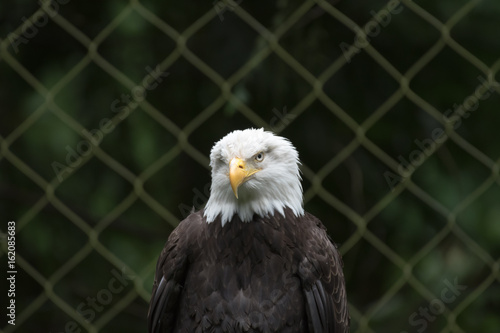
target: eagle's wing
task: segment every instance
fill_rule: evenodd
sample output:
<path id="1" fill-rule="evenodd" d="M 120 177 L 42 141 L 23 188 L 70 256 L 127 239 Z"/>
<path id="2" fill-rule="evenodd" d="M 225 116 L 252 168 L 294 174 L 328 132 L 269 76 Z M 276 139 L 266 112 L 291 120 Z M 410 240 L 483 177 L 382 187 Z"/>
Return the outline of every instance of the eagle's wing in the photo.
<path id="1" fill-rule="evenodd" d="M 302 281 L 303 288 L 307 304 L 306 309 L 311 332 L 318 333 L 343 333 L 349 331 L 349 318 L 344 278 L 342 269 L 343 265 L 342 259 L 336 247 L 331 241 L 326 232 L 325 228 L 319 220 L 310 214 L 306 214 L 305 218 L 313 221 L 314 225 L 309 229 L 311 232 L 305 244 L 305 256 L 299 266 L 299 275 Z"/>
<path id="2" fill-rule="evenodd" d="M 189 240 L 193 230 L 198 225 L 199 215 L 195 213 L 189 216 L 183 221 L 179 225 L 170 235 L 162 252 L 157 263 L 155 276 L 148 314 L 148 331 L 151 333 L 167 332 L 173 329 L 176 321 L 176 314 L 178 307 L 178 302 L 184 283 L 188 266 Z"/>

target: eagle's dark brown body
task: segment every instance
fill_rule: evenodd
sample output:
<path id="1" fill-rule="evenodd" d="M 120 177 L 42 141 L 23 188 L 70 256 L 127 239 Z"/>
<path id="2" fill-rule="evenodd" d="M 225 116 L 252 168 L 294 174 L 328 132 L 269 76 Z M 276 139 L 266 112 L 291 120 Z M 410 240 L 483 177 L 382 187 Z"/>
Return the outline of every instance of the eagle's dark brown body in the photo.
<path id="1" fill-rule="evenodd" d="M 307 213 L 301 217 L 295 217 L 290 209 L 285 209 L 286 217 L 277 213 L 274 217 L 262 218 L 256 216 L 252 222 L 241 222 L 237 215 L 222 228 L 219 219 L 207 224 L 202 211 L 193 213 L 172 232 L 158 261 L 148 318 L 149 332 L 347 332 L 349 321 L 341 257 L 318 219 Z"/>

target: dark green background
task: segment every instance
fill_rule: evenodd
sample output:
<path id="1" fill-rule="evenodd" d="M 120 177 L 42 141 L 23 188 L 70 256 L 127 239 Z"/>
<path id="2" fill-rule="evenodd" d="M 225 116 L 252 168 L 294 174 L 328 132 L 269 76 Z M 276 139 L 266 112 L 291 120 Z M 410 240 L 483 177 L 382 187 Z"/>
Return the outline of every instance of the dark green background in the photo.
<path id="1" fill-rule="evenodd" d="M 352 319 L 352 332 L 499 332 L 500 324 L 499 310 L 500 200 L 500 122 L 498 82 L 492 82 L 492 92 L 459 122 L 446 122 L 443 116 L 473 94 L 483 78 L 494 78 L 500 65 L 500 2 L 495 0 L 473 1 L 418 1 L 401 6 L 370 40 L 370 44 L 343 64 L 341 45 L 352 45 L 357 35 L 342 22 L 314 2 L 286 1 L 223 3 L 92 1 L 66 0 L 59 5 L 57 14 L 22 43 L 13 34 L 40 7 L 33 1 L 5 1 L 0 3 L 0 37 L 4 40 L 0 60 L 0 212 L 4 234 L 8 220 L 17 220 L 17 326 L 0 326 L 6 332 L 63 332 L 68 322 L 84 320 L 74 311 L 89 298 L 105 294 L 110 281 L 125 265 L 136 275 L 106 305 L 87 318 L 103 332 L 144 332 L 155 261 L 173 227 L 193 205 L 198 210 L 207 199 L 210 180 L 208 155 L 213 143 L 232 130 L 255 127 L 277 130 L 297 146 L 304 168 L 305 209 L 321 219 L 344 254 L 345 274 Z M 85 148 L 86 137 L 78 131 L 78 125 L 90 131 L 126 114 L 100 141 L 101 155 L 95 148 L 59 183 L 53 165 L 66 165 L 67 152 Z M 139 106 L 124 113 L 122 98 L 163 60 L 164 72 L 168 73 Z M 329 4 L 362 28 L 386 3 L 382 1 L 361 2 L 339 1 Z M 392 191 L 384 175 L 396 175 L 400 159 L 422 158 L 412 176 Z M 429 143 L 434 131 L 448 124 L 450 139 L 426 152 L 415 141 Z M 453 281 L 465 286 L 441 313 L 439 300 Z M 314 81 L 336 62 L 342 65 L 314 94 Z M 93 54 L 82 40 L 93 40 L 111 28 L 105 38 L 96 42 L 99 60 L 84 58 Z M 439 313 L 427 319 L 421 314 L 433 304 Z M 410 77 L 409 90 L 404 90 L 397 73 Z M 1 272 L 6 272 L 6 254 L 1 251 Z M 279 33 L 276 48 L 267 33 Z M 185 45 L 175 36 L 188 33 Z M 229 94 L 222 84 L 227 80 L 231 83 Z M 449 39 L 441 25 L 450 25 Z M 51 100 L 46 92 L 56 88 Z M 363 136 L 357 129 L 361 125 L 366 131 Z M 144 179 L 143 188 L 134 178 Z M 53 195 L 46 182 L 55 188 Z"/>

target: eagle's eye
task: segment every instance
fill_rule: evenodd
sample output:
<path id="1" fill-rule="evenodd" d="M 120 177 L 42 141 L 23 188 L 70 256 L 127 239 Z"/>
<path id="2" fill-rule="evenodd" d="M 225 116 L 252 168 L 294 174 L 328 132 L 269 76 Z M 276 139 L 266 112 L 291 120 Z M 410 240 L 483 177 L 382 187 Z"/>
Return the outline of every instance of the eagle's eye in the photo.
<path id="1" fill-rule="evenodd" d="M 263 152 L 259 152 L 255 157 L 255 160 L 258 162 L 262 162 L 264 158 L 264 154 Z"/>

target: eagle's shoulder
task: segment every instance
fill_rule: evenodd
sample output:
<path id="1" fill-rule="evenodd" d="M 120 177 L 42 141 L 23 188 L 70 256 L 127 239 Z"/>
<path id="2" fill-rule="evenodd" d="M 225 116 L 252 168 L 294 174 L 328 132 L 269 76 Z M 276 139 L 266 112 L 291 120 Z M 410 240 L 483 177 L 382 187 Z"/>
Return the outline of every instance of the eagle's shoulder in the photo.
<path id="1" fill-rule="evenodd" d="M 195 211 L 190 214 L 183 220 L 182 220 L 174 231 L 176 231 L 179 233 L 189 232 L 189 231 L 193 232 L 197 232 L 203 227 L 206 220 L 203 214 L 203 210 L 198 210 L 200 211 Z"/>
<path id="2" fill-rule="evenodd" d="M 327 232 L 327 230 L 323 223 L 315 216 L 305 211 L 304 215 L 288 218 L 288 223 L 292 222 L 293 229 L 288 229 L 292 232 L 296 233 L 295 237 L 297 240 L 297 244 L 303 252 L 308 254 L 310 256 L 324 254 L 327 252 L 331 254 L 336 251 L 336 246 L 331 239 Z"/>
<path id="3" fill-rule="evenodd" d="M 349 318 L 343 270 L 343 261 L 335 243 L 331 240 L 323 223 L 313 215 L 306 212 L 302 217 L 297 217 L 300 235 L 298 245 L 302 254 L 298 270 L 298 274 L 302 282 L 307 303 L 307 309 L 310 328 L 312 332 L 348 332 L 349 324 Z"/>
<path id="4" fill-rule="evenodd" d="M 162 266 L 167 257 L 180 254 L 188 254 L 184 251 L 190 248 L 192 243 L 202 231 L 204 218 L 202 212 L 198 211 L 199 212 L 193 212 L 180 222 L 175 229 L 171 232 L 159 257 L 157 268 Z"/>

